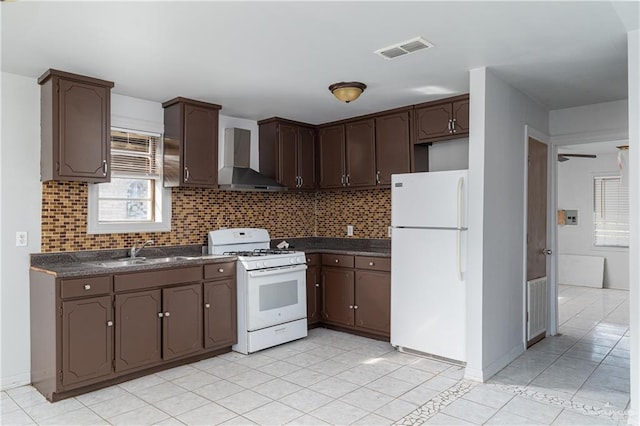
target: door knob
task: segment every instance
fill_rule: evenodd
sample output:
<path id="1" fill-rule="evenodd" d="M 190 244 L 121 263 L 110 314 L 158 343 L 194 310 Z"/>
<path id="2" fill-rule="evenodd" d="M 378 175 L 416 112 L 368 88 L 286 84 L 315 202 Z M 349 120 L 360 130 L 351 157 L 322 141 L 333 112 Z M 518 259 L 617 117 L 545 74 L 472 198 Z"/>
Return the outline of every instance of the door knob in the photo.
<path id="1" fill-rule="evenodd" d="M 547 255 L 548 256 L 552 255 L 552 250 L 550 249 L 545 248 L 541 250 L 541 252 L 543 255 Z"/>

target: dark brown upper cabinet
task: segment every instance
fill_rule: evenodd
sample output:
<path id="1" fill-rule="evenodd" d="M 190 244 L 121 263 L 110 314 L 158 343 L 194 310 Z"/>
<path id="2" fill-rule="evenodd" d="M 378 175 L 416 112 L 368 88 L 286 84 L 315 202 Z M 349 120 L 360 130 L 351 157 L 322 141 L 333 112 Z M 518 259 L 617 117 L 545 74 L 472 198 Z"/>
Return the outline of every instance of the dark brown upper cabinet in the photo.
<path id="1" fill-rule="evenodd" d="M 375 120 L 370 118 L 322 128 L 318 131 L 320 174 L 319 185 L 321 189 L 366 187 L 375 185 L 376 174 L 375 151 Z"/>
<path id="2" fill-rule="evenodd" d="M 315 151 L 315 129 L 309 125 L 279 118 L 273 118 L 259 121 L 259 147 L 260 169 L 261 173 L 274 179 L 281 184 L 291 189 L 301 189 L 312 190 L 316 188 Z"/>
<path id="3" fill-rule="evenodd" d="M 165 132 L 164 137 L 164 187 L 182 186 L 189 187 L 202 187 L 215 188 L 218 184 L 218 117 L 222 106 L 179 97 L 163 103 Z"/>
<path id="4" fill-rule="evenodd" d="M 468 136 L 469 130 L 469 99 L 468 95 L 459 96 L 440 101 L 417 105 L 415 107 L 416 133 L 416 139 L 418 143 L 422 143 Z"/>
<path id="5" fill-rule="evenodd" d="M 70 73 L 49 69 L 37 80 L 41 87 L 41 181 L 59 180 L 61 181 L 106 182 L 110 181 L 110 92 L 115 83 Z"/>
<path id="6" fill-rule="evenodd" d="M 375 130 L 376 134 L 375 138 L 376 164 L 376 184 L 381 185 L 391 185 L 391 175 L 398 173 L 410 173 L 410 168 L 411 112 L 407 110 L 403 111 L 379 116 L 375 118 Z"/>
<path id="7" fill-rule="evenodd" d="M 341 188 L 345 186 L 345 130 L 344 125 L 338 125 L 322 128 L 318 132 L 319 170 L 319 185 L 321 189 Z"/>
<path id="8" fill-rule="evenodd" d="M 375 119 L 366 119 L 345 124 L 346 130 L 346 172 L 345 181 L 347 187 L 353 187 L 372 186 L 376 184 L 376 164 Z"/>

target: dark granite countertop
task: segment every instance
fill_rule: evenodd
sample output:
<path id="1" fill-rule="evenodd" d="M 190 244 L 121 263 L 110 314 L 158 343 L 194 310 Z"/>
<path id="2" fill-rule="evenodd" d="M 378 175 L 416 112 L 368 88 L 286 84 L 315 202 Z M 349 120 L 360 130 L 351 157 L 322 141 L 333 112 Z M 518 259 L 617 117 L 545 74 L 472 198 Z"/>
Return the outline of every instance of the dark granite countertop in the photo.
<path id="1" fill-rule="evenodd" d="M 142 271 L 234 261 L 237 257 L 222 255 L 203 255 L 203 247 L 199 245 L 180 246 L 145 247 L 139 257 L 150 259 L 180 256 L 184 258 L 158 263 L 146 263 L 142 262 L 134 265 L 113 267 L 101 266 L 97 264 L 116 260 L 128 259 L 128 250 L 124 249 L 31 254 L 31 269 L 63 278 Z M 307 253 L 327 253 L 366 256 L 391 257 L 391 241 L 387 239 L 366 239 L 315 237 L 304 238 L 295 238 L 273 239 L 270 244 L 274 247 L 284 239 L 290 244 L 290 248 Z"/>
<path id="2" fill-rule="evenodd" d="M 139 263 L 134 265 L 113 267 L 98 265 L 102 263 L 117 260 L 124 260 L 129 258 L 127 249 L 48 253 L 31 254 L 31 269 L 53 275 L 62 278 L 143 271 L 188 266 L 194 266 L 212 263 L 235 261 L 236 256 L 202 254 L 202 246 L 193 245 L 191 246 L 149 247 L 143 249 L 138 258 L 155 259 L 173 257 L 180 257 L 182 258 L 159 263 Z"/>
<path id="3" fill-rule="evenodd" d="M 294 238 L 272 239 L 271 244 L 274 247 L 283 240 L 288 242 L 291 248 L 308 253 L 327 253 L 366 256 L 391 257 L 391 239 L 367 239 L 345 238 L 313 237 L 307 237 L 305 238 Z"/>

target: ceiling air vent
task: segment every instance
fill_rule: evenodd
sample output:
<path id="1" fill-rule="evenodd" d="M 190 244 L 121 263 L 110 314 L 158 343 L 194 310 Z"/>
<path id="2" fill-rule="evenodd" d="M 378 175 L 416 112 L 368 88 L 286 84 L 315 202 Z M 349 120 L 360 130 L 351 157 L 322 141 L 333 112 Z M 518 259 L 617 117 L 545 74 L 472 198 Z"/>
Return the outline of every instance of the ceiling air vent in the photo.
<path id="1" fill-rule="evenodd" d="M 434 45 L 421 37 L 417 37 L 400 43 L 377 50 L 373 52 L 387 59 L 394 59 L 398 57 L 406 55 L 417 51 L 422 50 L 433 47 Z"/>

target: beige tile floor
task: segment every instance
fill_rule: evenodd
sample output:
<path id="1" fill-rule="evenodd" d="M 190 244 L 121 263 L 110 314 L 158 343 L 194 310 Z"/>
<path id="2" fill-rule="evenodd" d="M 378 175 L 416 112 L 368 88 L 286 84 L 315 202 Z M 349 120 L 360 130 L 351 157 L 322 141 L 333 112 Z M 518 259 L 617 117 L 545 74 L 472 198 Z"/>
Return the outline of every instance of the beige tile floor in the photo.
<path id="1" fill-rule="evenodd" d="M 624 424 L 629 395 L 628 293 L 621 291 L 562 286 L 559 294 L 561 335 L 541 341 L 486 383 L 479 384 L 462 380 L 463 369 L 449 364 L 399 353 L 386 343 L 324 329 L 311 330 L 308 338 L 247 356 L 232 353 L 154 374 L 97 391 L 51 404 L 29 385 L 0 392 L 3 425 L 169 425 L 260 424 L 335 425 L 442 424 Z"/>

